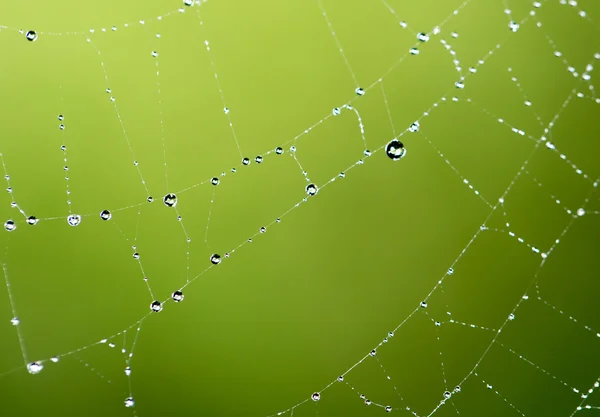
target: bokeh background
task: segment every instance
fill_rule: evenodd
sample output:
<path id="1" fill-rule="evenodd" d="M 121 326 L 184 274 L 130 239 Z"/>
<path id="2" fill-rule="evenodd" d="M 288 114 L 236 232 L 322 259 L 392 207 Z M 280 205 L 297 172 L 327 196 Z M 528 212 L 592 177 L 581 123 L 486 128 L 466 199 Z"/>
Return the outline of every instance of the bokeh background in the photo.
<path id="1" fill-rule="evenodd" d="M 452 0 L 203 1 L 187 8 L 180 0 L 7 1 L 0 3 L 0 150 L 13 192 L 0 197 L 0 221 L 15 220 L 17 230 L 0 233 L 0 261 L 4 266 L 4 283 L 0 287 L 0 416 L 266 416 L 282 411 L 295 416 L 375 416 L 391 405 L 393 414 L 426 416 L 435 410 L 447 389 L 462 388 L 434 413 L 438 416 L 571 416 L 583 400 L 582 416 L 599 414 L 600 393 L 581 398 L 600 376 L 599 195 L 593 185 L 600 173 L 600 119 L 594 54 L 600 52 L 600 5 L 595 1 L 543 1 L 538 9 L 530 1 Z M 37 375 L 27 373 L 9 298 L 10 289 L 28 362 L 41 361 L 45 368 Z M 384 145 L 399 134 L 408 152 L 400 162 L 385 157 Z M 163 312 L 150 314 L 150 302 L 165 299 L 185 284 L 183 303 L 165 302 Z M 394 336 L 337 383 L 322 389 L 363 358 L 393 329 Z M 351 103 L 361 117 L 368 156 L 355 112 L 346 108 L 335 118 L 331 109 Z M 318 194 L 304 202 L 307 180 L 320 186 Z M 162 196 L 177 192 L 177 208 L 164 207 Z M 217 267 L 210 267 L 210 255 L 230 253 Z M 79 227 L 67 225 L 69 212 L 83 216 Z M 430 41 L 417 45 L 417 32 L 429 33 Z M 32 227 L 18 208 L 41 221 Z M 420 120 L 420 132 L 405 132 L 413 121 Z M 101 221 L 99 211 L 112 210 L 112 220 Z M 36 42 L 26 41 L 27 30 L 36 30 Z M 531 247 L 550 253 L 545 262 Z M 322 391 L 318 403 L 309 399 L 315 391 Z M 514 33 L 508 26 L 511 20 L 521 24 Z M 136 407 L 123 406 L 131 394 Z M 464 90 L 454 87 L 464 74 Z M 367 407 L 360 394 L 376 403 Z M 217 187 L 206 181 L 220 177 Z"/>

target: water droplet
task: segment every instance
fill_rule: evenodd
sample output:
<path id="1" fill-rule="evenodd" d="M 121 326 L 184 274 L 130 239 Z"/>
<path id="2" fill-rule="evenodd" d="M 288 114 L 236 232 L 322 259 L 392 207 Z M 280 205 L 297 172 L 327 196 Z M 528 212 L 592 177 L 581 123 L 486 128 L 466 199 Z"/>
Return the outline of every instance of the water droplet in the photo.
<path id="1" fill-rule="evenodd" d="M 423 33 L 419 33 L 417 36 L 417 39 L 422 42 L 427 42 L 429 40 L 429 36 L 427 34 Z"/>
<path id="2" fill-rule="evenodd" d="M 38 223 L 40 221 L 34 216 L 29 216 L 27 219 L 27 223 L 30 225 L 34 225 Z"/>
<path id="3" fill-rule="evenodd" d="M 187 6 L 192 6 L 193 4 L 193 0 L 184 0 L 184 5 Z"/>
<path id="4" fill-rule="evenodd" d="M 371 155 L 371 151 L 367 149 L 364 151 L 364 155 L 367 157 L 369 157 Z"/>
<path id="5" fill-rule="evenodd" d="M 152 51 L 151 55 L 153 56 L 151 57 L 158 57 L 158 52 L 156 51 Z"/>
<path id="6" fill-rule="evenodd" d="M 211 180 L 211 184 L 216 186 L 217 185 L 218 185 L 220 181 L 219 178 L 215 177 L 214 176 Z"/>
<path id="7" fill-rule="evenodd" d="M 365 90 L 363 88 L 359 87 L 355 90 L 355 91 L 357 95 L 361 96 L 365 95 Z"/>
<path id="8" fill-rule="evenodd" d="M 511 321 L 515 319 L 515 317 L 513 313 L 511 313 L 510 315 L 509 313 L 508 320 L 509 320 Z"/>
<path id="9" fill-rule="evenodd" d="M 447 272 L 448 275 L 452 275 L 454 272 L 453 268 L 449 268 Z"/>
<path id="10" fill-rule="evenodd" d="M 50 359 L 51 361 L 51 362 L 55 363 L 59 362 L 59 357 L 55 356 L 54 356 Z"/>
<path id="11" fill-rule="evenodd" d="M 125 407 L 129 408 L 134 407 L 135 403 L 134 399 L 131 397 L 129 397 L 125 399 L 124 403 Z"/>
<path id="12" fill-rule="evenodd" d="M 464 89 L 464 82 L 462 81 L 457 81 L 455 84 L 456 88 L 459 89 Z"/>
<path id="13" fill-rule="evenodd" d="M 108 210 L 104 210 L 100 212 L 100 217 L 101 219 L 106 221 L 111 219 L 112 215 L 110 211 Z"/>
<path id="14" fill-rule="evenodd" d="M 242 163 L 244 165 L 249 165 L 250 163 L 250 159 L 248 158 L 243 158 Z"/>
<path id="15" fill-rule="evenodd" d="M 420 125 L 418 121 L 416 121 L 410 125 L 409 130 L 411 132 L 416 132 L 420 130 Z"/>
<path id="16" fill-rule="evenodd" d="M 509 24 L 509 29 L 513 32 L 519 31 L 518 30 L 520 26 L 519 24 L 513 21 L 512 20 Z"/>
<path id="17" fill-rule="evenodd" d="M 59 127 L 60 130 L 64 130 L 65 129 L 65 125 L 64 124 L 60 124 Z"/>
<path id="18" fill-rule="evenodd" d="M 456 386 L 454 389 L 454 393 L 455 392 L 457 393 L 461 391 L 461 387 L 460 386 Z"/>
<path id="19" fill-rule="evenodd" d="M 133 255 L 133 258 L 137 260 L 137 259 L 141 258 L 140 257 L 139 253 L 135 252 Z"/>
<path id="20" fill-rule="evenodd" d="M 67 221 L 70 226 L 78 226 L 81 222 L 81 216 L 76 214 L 72 214 L 68 216 Z"/>
<path id="21" fill-rule="evenodd" d="M 183 292 L 179 290 L 178 290 L 174 292 L 173 291 L 172 298 L 175 302 L 179 302 L 183 301 L 184 297 Z"/>
<path id="22" fill-rule="evenodd" d="M 12 193 L 12 191 L 13 191 L 11 187 L 7 187 L 7 189 L 6 189 L 8 193 Z"/>
<path id="23" fill-rule="evenodd" d="M 577 215 L 580 217 L 584 215 L 585 215 L 585 210 L 583 208 L 579 208 L 577 211 Z"/>
<path id="24" fill-rule="evenodd" d="M 339 115 L 340 113 L 341 115 L 341 109 L 337 107 L 333 109 L 332 114 L 335 116 Z"/>
<path id="25" fill-rule="evenodd" d="M 283 148 L 281 147 L 277 147 L 275 150 L 276 154 L 280 155 L 283 154 Z"/>
<path id="26" fill-rule="evenodd" d="M 392 411 L 392 407 L 390 406 L 386 406 L 385 409 L 386 412 L 390 412 Z"/>
<path id="27" fill-rule="evenodd" d="M 263 163 L 263 157 L 259 155 L 260 156 L 256 156 L 255 161 L 260 164 L 262 161 Z"/>
<path id="28" fill-rule="evenodd" d="M 344 381 L 344 377 L 342 376 L 338 376 L 337 380 L 338 382 L 342 382 Z"/>
<path id="29" fill-rule="evenodd" d="M 297 152 L 296 151 L 296 147 L 295 146 L 291 146 L 290 148 L 290 152 L 293 153 Z"/>
<path id="30" fill-rule="evenodd" d="M 213 254 L 210 258 L 211 263 L 215 264 L 216 265 L 220 263 L 221 261 L 221 256 L 217 254 Z"/>
<path id="31" fill-rule="evenodd" d="M 340 179 L 341 178 L 344 178 L 345 177 L 345 173 L 343 172 L 342 172 L 338 175 Z"/>
<path id="32" fill-rule="evenodd" d="M 11 324 L 14 326 L 16 326 L 20 323 L 20 319 L 17 317 L 13 317 L 11 320 Z"/>
<path id="33" fill-rule="evenodd" d="M 404 157 L 406 153 L 406 149 L 404 147 L 403 143 L 397 140 L 398 139 L 394 139 L 388 143 L 385 148 L 386 154 L 389 158 L 395 161 L 400 159 Z"/>
<path id="34" fill-rule="evenodd" d="M 32 42 L 37 40 L 38 36 L 36 32 L 32 30 L 29 30 L 26 34 L 26 38 L 27 40 Z"/>
<path id="35" fill-rule="evenodd" d="M 13 220 L 9 220 L 5 222 L 4 226 L 7 231 L 14 231 L 17 227 L 14 221 Z"/>
<path id="36" fill-rule="evenodd" d="M 27 365 L 27 369 L 30 374 L 36 374 L 40 373 L 43 369 L 43 364 L 40 362 L 32 362 Z"/>
<path id="37" fill-rule="evenodd" d="M 427 306 L 428 306 L 426 301 L 422 301 L 420 304 L 420 307 L 423 308 L 427 308 Z"/>
<path id="38" fill-rule="evenodd" d="M 260 233 L 265 233 L 266 231 L 266 226 L 265 228 L 264 226 L 260 228 Z"/>
<path id="39" fill-rule="evenodd" d="M 158 312 L 162 311 L 162 307 L 163 309 L 161 302 L 156 300 L 152 302 L 150 307 L 152 312 Z"/>
<path id="40" fill-rule="evenodd" d="M 64 119 L 64 116 L 61 114 L 58 115 L 58 120 L 61 121 L 65 120 Z"/>
<path id="41" fill-rule="evenodd" d="M 177 197 L 175 194 L 169 193 L 170 194 L 166 194 L 163 199 L 164 204 L 168 207 L 175 207 L 177 204 Z"/>
<path id="42" fill-rule="evenodd" d="M 124 371 L 127 376 L 130 376 L 131 374 L 131 369 L 129 366 L 125 368 L 125 371 Z"/>
<path id="43" fill-rule="evenodd" d="M 316 392 L 312 394 L 311 397 L 313 401 L 319 401 L 320 399 L 320 393 Z"/>
<path id="44" fill-rule="evenodd" d="M 414 47 L 409 50 L 411 51 L 409 51 L 411 55 L 418 55 L 420 51 L 415 47 Z"/>
<path id="45" fill-rule="evenodd" d="M 445 399 L 449 399 L 451 397 L 452 393 L 449 391 L 445 391 L 444 394 L 443 393 Z"/>
<path id="46" fill-rule="evenodd" d="M 147 199 L 148 202 L 151 203 L 154 201 L 153 197 L 151 196 L 150 195 Z"/>
<path id="47" fill-rule="evenodd" d="M 374 357 L 375 355 L 376 357 L 376 351 L 374 348 L 369 354 L 369 355 Z"/>
<path id="48" fill-rule="evenodd" d="M 306 188 L 306 192 L 309 196 L 313 196 L 317 194 L 318 190 L 318 187 L 314 184 L 310 183 Z"/>
<path id="49" fill-rule="evenodd" d="M 371 400 L 367 399 L 366 398 L 365 403 L 366 405 L 370 405 L 372 404 Z"/>
<path id="50" fill-rule="evenodd" d="M 395 332 L 391 331 L 388 333 L 388 337 L 392 338 L 393 336 L 394 338 L 394 333 Z"/>

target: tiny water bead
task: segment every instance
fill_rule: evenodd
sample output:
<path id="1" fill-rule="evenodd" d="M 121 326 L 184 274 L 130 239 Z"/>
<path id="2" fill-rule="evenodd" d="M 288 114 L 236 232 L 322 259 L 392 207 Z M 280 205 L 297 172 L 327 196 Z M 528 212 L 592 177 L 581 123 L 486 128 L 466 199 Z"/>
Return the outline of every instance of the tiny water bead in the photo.
<path id="1" fill-rule="evenodd" d="M 59 357 L 58 356 L 54 356 L 50 358 L 51 362 L 56 363 L 60 362 L 59 361 Z"/>
<path id="2" fill-rule="evenodd" d="M 371 151 L 367 149 L 364 151 L 364 155 L 367 157 L 369 157 L 371 155 Z"/>
<path id="3" fill-rule="evenodd" d="M 391 140 L 386 146 L 385 151 L 387 156 L 391 159 L 395 161 L 400 159 L 404 157 L 406 153 L 406 149 L 404 147 L 403 143 L 396 139 Z"/>
<path id="4" fill-rule="evenodd" d="M 193 0 L 184 0 L 184 5 L 187 6 L 192 6 L 193 4 Z"/>
<path id="5" fill-rule="evenodd" d="M 444 397 L 445 399 L 449 399 L 452 395 L 453 394 L 449 391 L 445 391 L 444 393 Z"/>
<path id="6" fill-rule="evenodd" d="M 148 196 L 150 197 L 147 197 L 147 201 L 150 203 L 152 203 L 154 200 L 152 196 Z"/>
<path id="7" fill-rule="evenodd" d="M 420 125 L 418 121 L 416 121 L 410 125 L 409 130 L 409 131 L 413 133 L 419 131 L 420 129 Z"/>
<path id="8" fill-rule="evenodd" d="M 366 398 L 365 403 L 366 405 L 370 405 L 372 404 L 371 400 L 367 399 Z"/>
<path id="9" fill-rule="evenodd" d="M 296 147 L 295 146 L 291 146 L 290 148 L 290 152 L 293 153 L 297 152 L 296 151 Z"/>
<path id="10" fill-rule="evenodd" d="M 11 320 L 11 324 L 14 326 L 18 326 L 16 325 L 20 324 L 20 319 L 18 317 L 13 317 Z"/>
<path id="11" fill-rule="evenodd" d="M 429 36 L 426 34 L 421 32 L 417 35 L 417 39 L 421 42 L 425 42 L 429 41 Z"/>
<path id="12" fill-rule="evenodd" d="M 152 312 L 158 312 L 162 311 L 162 305 L 160 301 L 159 301 L 156 300 L 151 303 L 150 307 Z"/>
<path id="13" fill-rule="evenodd" d="M 58 115 L 58 120 L 61 121 L 65 120 L 64 119 L 64 116 L 61 114 Z"/>
<path id="14" fill-rule="evenodd" d="M 135 252 L 133 255 L 133 258 L 137 260 L 137 259 L 141 258 L 140 257 L 139 253 Z"/>
<path id="15" fill-rule="evenodd" d="M 283 154 L 283 152 L 284 152 L 282 147 L 277 147 L 275 150 L 276 154 L 279 155 Z"/>
<path id="16" fill-rule="evenodd" d="M 355 90 L 355 91 L 358 96 L 362 96 L 365 95 L 365 90 L 363 88 L 359 87 Z"/>
<path id="17" fill-rule="evenodd" d="M 17 227 L 14 221 L 13 220 L 9 220 L 5 222 L 4 227 L 7 231 L 14 231 Z"/>
<path id="18" fill-rule="evenodd" d="M 423 308 L 427 308 L 428 305 L 426 301 L 422 301 L 420 304 L 420 307 Z"/>
<path id="19" fill-rule="evenodd" d="M 255 159 L 256 163 L 260 163 L 259 164 L 263 162 L 263 157 L 259 155 L 258 157 L 257 155 Z"/>
<path id="20" fill-rule="evenodd" d="M 409 52 L 410 52 L 411 55 L 417 55 L 421 52 L 415 47 L 411 48 Z"/>
<path id="21" fill-rule="evenodd" d="M 64 130 L 65 129 L 65 125 L 64 124 L 60 124 L 59 127 L 60 130 Z"/>
<path id="22" fill-rule="evenodd" d="M 163 199 L 164 204 L 168 207 L 175 207 L 177 204 L 177 197 L 175 194 L 169 193 L 170 194 L 166 194 Z"/>
<path id="23" fill-rule="evenodd" d="M 509 29 L 513 32 L 517 32 L 520 26 L 519 24 L 513 21 L 509 22 Z"/>
<path id="24" fill-rule="evenodd" d="M 220 182 L 219 178 L 215 177 L 214 176 L 211 180 L 211 184 L 216 186 L 216 184 L 217 186 Z"/>
<path id="25" fill-rule="evenodd" d="M 453 268 L 449 268 L 447 272 L 448 275 L 452 275 L 454 272 Z"/>
<path id="26" fill-rule="evenodd" d="M 577 211 L 577 216 L 581 217 L 581 216 L 585 215 L 585 210 L 583 208 L 579 208 Z"/>
<path id="27" fill-rule="evenodd" d="M 183 301 L 184 297 L 183 292 L 179 290 L 178 290 L 174 292 L 173 291 L 172 298 L 175 302 L 179 302 Z"/>
<path id="28" fill-rule="evenodd" d="M 230 110 L 228 107 L 225 107 L 223 110 L 225 115 L 229 114 Z"/>
<path id="29" fill-rule="evenodd" d="M 310 183 L 306 188 L 306 192 L 309 196 L 313 196 L 317 194 L 318 190 L 318 187 L 314 184 Z"/>
<path id="30" fill-rule="evenodd" d="M 40 221 L 34 216 L 29 216 L 27 219 L 27 223 L 30 225 L 35 225 Z"/>
<path id="31" fill-rule="evenodd" d="M 215 265 L 219 264 L 221 261 L 221 256 L 218 254 L 213 254 L 210 258 L 211 263 Z"/>
<path id="32" fill-rule="evenodd" d="M 456 386 L 454 389 L 454 392 L 457 393 L 461 391 L 461 387 L 460 386 Z"/>
<path id="33" fill-rule="evenodd" d="M 40 373 L 43 369 L 43 364 L 40 362 L 33 362 L 28 364 L 27 365 L 27 369 L 30 374 L 36 374 Z"/>
<path id="34" fill-rule="evenodd" d="M 392 411 L 392 407 L 390 406 L 386 406 L 385 409 L 386 412 L 390 412 Z"/>
<path id="35" fill-rule="evenodd" d="M 37 40 L 38 36 L 36 32 L 32 30 L 29 30 L 26 34 L 26 39 L 29 41 L 33 42 Z"/>
<path id="36" fill-rule="evenodd" d="M 243 165 L 247 165 L 246 166 L 250 164 L 250 159 L 248 158 L 243 158 L 242 163 Z"/>
<path id="37" fill-rule="evenodd" d="M 100 212 L 100 218 L 105 221 L 110 220 L 112 217 L 112 215 L 110 211 L 108 210 L 104 210 Z"/>
<path id="38" fill-rule="evenodd" d="M 462 81 L 457 81 L 455 84 L 456 88 L 459 89 L 464 89 L 464 82 Z"/>
<path id="39" fill-rule="evenodd" d="M 260 230 L 259 228 L 260 233 L 265 233 L 266 231 L 266 227 L 262 226 L 264 227 L 260 227 Z"/>
<path id="40" fill-rule="evenodd" d="M 374 357 L 375 355 L 376 357 L 376 351 L 374 348 L 369 354 L 369 355 Z"/>
<path id="41" fill-rule="evenodd" d="M 125 407 L 130 408 L 134 407 L 135 403 L 134 399 L 131 397 L 129 397 L 125 399 L 124 403 Z"/>
<path id="42" fill-rule="evenodd" d="M 158 52 L 156 51 L 152 51 L 151 55 L 153 56 L 151 57 L 158 57 Z"/>
<path id="43" fill-rule="evenodd" d="M 67 221 L 69 225 L 74 227 L 79 225 L 81 222 L 81 216 L 76 214 L 72 214 L 67 217 Z"/>
<path id="44" fill-rule="evenodd" d="M 332 114 L 335 116 L 339 115 L 340 113 L 341 115 L 341 109 L 337 107 L 333 109 Z"/>
<path id="45" fill-rule="evenodd" d="M 320 393 L 318 392 L 316 392 L 312 394 L 311 397 L 313 401 L 319 401 L 320 399 Z"/>
<path id="46" fill-rule="evenodd" d="M 338 376 L 337 380 L 338 382 L 342 382 L 344 381 L 344 377 L 342 376 Z"/>
<path id="47" fill-rule="evenodd" d="M 124 371 L 127 376 L 130 376 L 131 374 L 131 369 L 129 366 L 125 368 L 125 371 Z"/>

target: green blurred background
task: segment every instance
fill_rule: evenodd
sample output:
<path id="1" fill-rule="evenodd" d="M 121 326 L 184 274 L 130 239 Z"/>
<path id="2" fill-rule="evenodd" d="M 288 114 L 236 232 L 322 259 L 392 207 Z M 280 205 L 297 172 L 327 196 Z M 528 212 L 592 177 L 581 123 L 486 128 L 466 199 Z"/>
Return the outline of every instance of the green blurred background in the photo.
<path id="1" fill-rule="evenodd" d="M 15 220 L 18 229 L 0 234 L 1 257 L 8 284 L 0 287 L 0 416 L 266 416 L 309 400 L 293 410 L 294 416 L 370 416 L 385 413 L 383 407 L 365 405 L 359 393 L 400 415 L 427 415 L 479 363 L 476 370 L 435 416 L 570 416 L 600 375 L 599 235 L 599 196 L 592 184 L 599 174 L 600 105 L 595 102 L 595 53 L 600 52 L 600 5 L 590 0 L 573 7 L 549 0 L 536 10 L 529 1 L 453 0 L 321 1 L 352 71 L 347 67 L 317 1 L 211 0 L 185 8 L 180 0 L 5 1 L 0 4 L 0 121 L 0 148 L 13 191 L 0 199 L 0 221 Z M 365 356 L 410 314 L 443 277 L 443 283 L 428 299 L 428 309 L 415 312 L 376 353 L 322 393 L 319 403 L 308 399 Z M 165 302 L 163 312 L 149 316 L 152 299 L 164 300 L 210 266 L 210 254 L 232 255 L 185 286 L 183 303 Z M 420 118 L 421 132 L 402 134 L 407 156 L 396 163 L 385 156 L 384 145 Z M 28 361 L 42 360 L 44 371 L 31 376 L 24 366 L 8 294 L 10 286 Z M 348 110 L 333 118 L 332 109 L 351 102 L 360 115 L 371 156 L 367 157 L 355 112 Z M 346 174 L 303 203 L 307 179 L 321 187 L 346 169 Z M 417 56 L 407 55 L 419 31 L 431 34 Z M 480 361 L 491 341 L 526 291 L 528 296 Z M 541 257 L 525 245 L 548 251 L 558 237 L 560 241 L 540 270 Z M 527 164 L 506 195 L 504 207 L 492 210 L 526 160 Z M 42 219 L 33 228 L 11 203 L 13 199 L 25 213 Z M 177 191 L 177 209 L 164 207 L 162 196 Z M 83 216 L 79 227 L 67 226 L 69 210 Z M 600 406 L 600 394 L 595 390 L 583 405 Z M 129 379 L 123 372 L 137 334 Z M 36 30 L 38 41 L 28 42 L 21 31 Z M 535 143 L 544 133 L 557 150 Z M 461 75 L 468 75 L 464 90 L 453 87 Z M 114 214 L 106 223 L 97 214 L 107 208 Z M 136 403 L 132 410 L 123 406 L 131 391 Z M 468 244 L 484 222 L 490 229 Z M 571 213 L 582 206 L 587 214 L 575 219 Z M 509 29 L 510 19 L 522 23 L 515 33 Z M 361 98 L 354 93 L 359 86 L 367 91 Z M 288 150 L 295 144 L 298 164 Z M 221 177 L 217 187 L 205 181 Z"/>

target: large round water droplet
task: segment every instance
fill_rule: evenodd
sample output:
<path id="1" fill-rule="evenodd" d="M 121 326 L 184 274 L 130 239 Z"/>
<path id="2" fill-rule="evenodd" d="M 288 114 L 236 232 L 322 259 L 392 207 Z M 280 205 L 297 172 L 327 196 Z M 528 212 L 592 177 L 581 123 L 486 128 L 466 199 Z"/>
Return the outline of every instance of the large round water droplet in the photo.
<path id="1" fill-rule="evenodd" d="M 221 261 L 221 256 L 217 254 L 213 254 L 210 258 L 211 263 L 215 264 L 216 265 L 220 263 Z"/>
<path id="2" fill-rule="evenodd" d="M 167 207 L 175 207 L 177 204 L 177 198 L 175 194 L 169 193 L 170 194 L 166 194 L 163 199 L 164 203 Z"/>
<path id="3" fill-rule="evenodd" d="M 243 158 L 242 162 L 244 166 L 245 165 L 249 165 L 250 163 L 250 159 L 248 158 Z"/>
<path id="4" fill-rule="evenodd" d="M 317 194 L 318 190 L 318 187 L 314 184 L 309 184 L 306 188 L 306 192 L 309 196 L 313 196 Z"/>
<path id="5" fill-rule="evenodd" d="M 16 326 L 20 323 L 20 319 L 17 317 L 13 317 L 11 320 L 11 324 L 14 326 Z"/>
<path id="6" fill-rule="evenodd" d="M 386 412 L 390 412 L 392 411 L 392 407 L 390 406 L 386 406 L 385 409 Z"/>
<path id="7" fill-rule="evenodd" d="M 397 140 L 398 139 L 394 139 L 388 143 L 385 148 L 386 154 L 389 158 L 395 161 L 400 159 L 404 157 L 406 153 L 406 149 L 404 147 L 403 143 Z"/>
<path id="8" fill-rule="evenodd" d="M 183 301 L 184 297 L 183 292 L 179 290 L 178 290 L 174 292 L 173 291 L 172 298 L 175 302 L 179 302 Z"/>
<path id="9" fill-rule="evenodd" d="M 112 217 L 112 215 L 110 211 L 108 210 L 103 210 L 102 212 L 101 210 L 100 217 L 101 219 L 106 221 L 111 219 Z"/>
<path id="10" fill-rule="evenodd" d="M 34 225 L 38 223 L 40 221 L 34 216 L 29 216 L 27 219 L 27 223 L 30 225 Z"/>
<path id="11" fill-rule="evenodd" d="M 30 374 L 36 374 L 40 373 L 43 369 L 43 364 L 40 362 L 32 362 L 27 365 L 27 369 Z"/>
<path id="12" fill-rule="evenodd" d="M 9 220 L 5 222 L 4 226 L 7 231 L 14 231 L 17 227 L 14 221 L 13 220 Z"/>
<path id="13" fill-rule="evenodd" d="M 220 182 L 219 178 L 215 177 L 214 176 L 211 180 L 211 184 L 216 186 L 216 184 L 217 186 Z"/>
<path id="14" fill-rule="evenodd" d="M 365 95 L 365 90 L 363 88 L 359 87 L 355 89 L 355 91 L 357 95 L 361 96 Z"/>
<path id="15" fill-rule="evenodd" d="M 160 301 L 153 301 L 151 304 L 150 309 L 151 307 L 151 311 L 155 312 L 159 312 L 162 311 L 162 305 Z"/>
<path id="16" fill-rule="evenodd" d="M 38 36 L 36 32 L 32 30 L 29 30 L 26 34 L 26 38 L 28 41 L 32 41 L 32 42 L 37 40 Z"/>
<path id="17" fill-rule="evenodd" d="M 312 394 L 311 397 L 313 401 L 319 401 L 320 399 L 320 393 L 316 392 Z"/>
<path id="18" fill-rule="evenodd" d="M 423 33 L 419 33 L 417 36 L 417 39 L 422 42 L 427 42 L 429 40 L 429 36 L 427 34 Z"/>
<path id="19" fill-rule="evenodd" d="M 277 147 L 275 150 L 276 154 L 280 155 L 283 154 L 283 150 L 284 151 L 282 147 Z"/>
<path id="20" fill-rule="evenodd" d="M 131 397 L 129 397 L 125 399 L 124 403 L 125 407 L 129 408 L 134 407 L 135 403 L 134 399 Z"/>
<path id="21" fill-rule="evenodd" d="M 81 222 L 81 216 L 76 214 L 72 214 L 68 216 L 67 221 L 70 226 L 78 226 Z"/>

